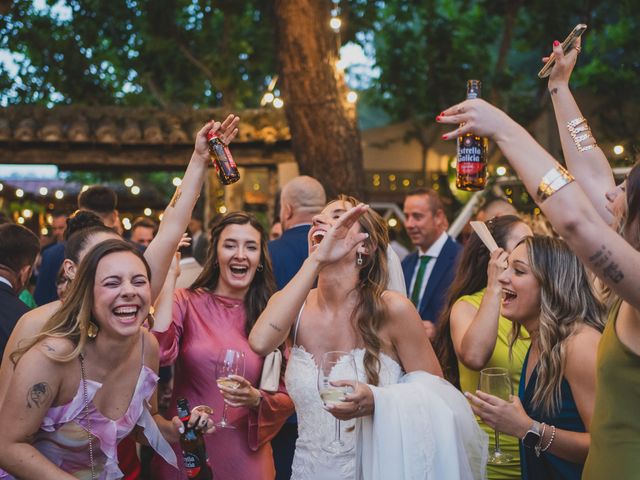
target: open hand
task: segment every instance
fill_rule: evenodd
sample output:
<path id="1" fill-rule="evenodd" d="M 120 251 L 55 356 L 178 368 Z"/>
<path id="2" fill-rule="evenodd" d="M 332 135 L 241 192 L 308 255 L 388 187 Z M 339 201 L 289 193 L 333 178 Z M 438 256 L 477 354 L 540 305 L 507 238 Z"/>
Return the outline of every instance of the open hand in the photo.
<path id="1" fill-rule="evenodd" d="M 205 124 L 199 131 L 196 136 L 194 154 L 204 158 L 209 162 L 209 149 L 207 140 L 207 136 L 210 131 L 217 132 L 222 142 L 228 144 L 238 135 L 238 126 L 240 118 L 232 114 L 231 114 L 221 123 L 213 120 Z"/>
<path id="2" fill-rule="evenodd" d="M 455 139 L 459 136 L 471 132 L 479 136 L 490 137 L 494 139 L 500 133 L 505 130 L 505 126 L 513 121 L 503 112 L 482 99 L 466 100 L 443 111 L 440 115 L 435 118 L 437 122 L 445 124 L 453 124 L 460 125 L 455 129 L 441 136 L 446 140 Z"/>
<path id="3" fill-rule="evenodd" d="M 574 42 L 572 49 L 565 55 L 562 49 L 562 45 L 559 43 L 553 46 L 553 52 L 552 54 L 556 60 L 549 77 L 548 85 L 550 90 L 555 87 L 568 85 L 570 77 L 576 64 L 578 55 L 581 49 L 581 38 L 577 38 Z M 546 63 L 550 57 L 543 57 L 541 62 Z"/>
<path id="4" fill-rule="evenodd" d="M 333 263 L 341 259 L 354 249 L 369 236 L 368 233 L 360 232 L 360 227 L 357 221 L 369 207 L 364 204 L 360 204 L 343 213 L 327 231 L 320 244 L 312 248 L 311 254 L 314 255 L 318 262 L 322 265 Z M 310 231 L 311 235 L 314 230 L 315 226 Z"/>

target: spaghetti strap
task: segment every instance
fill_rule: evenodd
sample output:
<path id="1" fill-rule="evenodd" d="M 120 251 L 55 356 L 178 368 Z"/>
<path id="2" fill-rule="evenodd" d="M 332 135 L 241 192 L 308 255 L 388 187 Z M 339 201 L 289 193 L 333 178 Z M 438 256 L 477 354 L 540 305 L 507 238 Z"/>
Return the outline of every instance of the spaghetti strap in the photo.
<path id="1" fill-rule="evenodd" d="M 303 310 L 306 304 L 306 299 L 305 301 L 301 307 L 297 317 L 296 322 L 294 328 L 293 345 L 297 347 L 296 339 L 297 341 L 297 333 L 299 326 L 299 325 Z"/>
<path id="2" fill-rule="evenodd" d="M 141 332 L 141 366 L 144 366 L 145 364 L 145 343 L 144 338 L 145 340 L 145 334 L 143 329 Z"/>

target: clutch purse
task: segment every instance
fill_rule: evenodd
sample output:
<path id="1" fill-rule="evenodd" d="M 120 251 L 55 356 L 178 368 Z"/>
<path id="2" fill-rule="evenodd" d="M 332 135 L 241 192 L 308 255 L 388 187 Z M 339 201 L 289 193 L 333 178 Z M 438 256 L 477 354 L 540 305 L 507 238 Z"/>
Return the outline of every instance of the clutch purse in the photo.
<path id="1" fill-rule="evenodd" d="M 269 392 L 274 392 L 278 391 L 282 364 L 282 354 L 280 350 L 276 349 L 265 357 L 260 381 L 259 388 L 262 390 Z"/>

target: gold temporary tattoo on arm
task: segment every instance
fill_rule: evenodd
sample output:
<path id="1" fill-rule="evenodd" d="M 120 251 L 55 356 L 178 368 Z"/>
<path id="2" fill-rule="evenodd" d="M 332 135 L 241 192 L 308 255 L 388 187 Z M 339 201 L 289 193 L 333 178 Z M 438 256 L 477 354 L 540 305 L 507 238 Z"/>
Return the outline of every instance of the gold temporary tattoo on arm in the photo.
<path id="1" fill-rule="evenodd" d="M 45 382 L 40 382 L 32 386 L 27 393 L 27 408 L 39 408 L 47 404 L 51 399 L 52 394 L 49 385 Z"/>
<path id="2" fill-rule="evenodd" d="M 274 329 L 279 332 L 282 332 L 282 328 L 278 326 L 271 322 L 270 321 L 269 326 L 270 326 Z"/>
<path id="3" fill-rule="evenodd" d="M 174 207 L 181 196 L 182 192 L 180 188 L 181 187 L 177 187 L 175 192 L 169 204 L 170 207 Z"/>

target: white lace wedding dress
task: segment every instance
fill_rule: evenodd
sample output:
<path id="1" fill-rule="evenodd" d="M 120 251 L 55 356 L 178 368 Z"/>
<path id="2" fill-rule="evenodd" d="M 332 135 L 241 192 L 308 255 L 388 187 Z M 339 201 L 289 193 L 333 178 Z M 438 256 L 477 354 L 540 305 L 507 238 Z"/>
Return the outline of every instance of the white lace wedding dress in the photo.
<path id="1" fill-rule="evenodd" d="M 317 382 L 318 369 L 315 358 L 301 346 L 293 346 L 288 361 L 285 376 L 287 390 L 295 405 L 298 422 L 298 436 L 292 470 L 292 480 L 354 480 L 356 476 L 356 448 L 344 454 L 332 454 L 325 451 L 321 447 L 333 440 L 334 432 L 335 418 L 323 408 L 323 404 L 318 393 Z M 381 368 L 379 374 L 379 385 L 383 386 L 397 383 L 404 373 L 398 363 L 385 354 L 380 354 Z M 353 349 L 352 353 L 355 359 L 359 381 L 366 382 L 366 375 L 363 364 L 365 349 Z M 345 443 L 353 445 L 355 436 L 355 421 L 342 422 L 341 437 Z"/>

